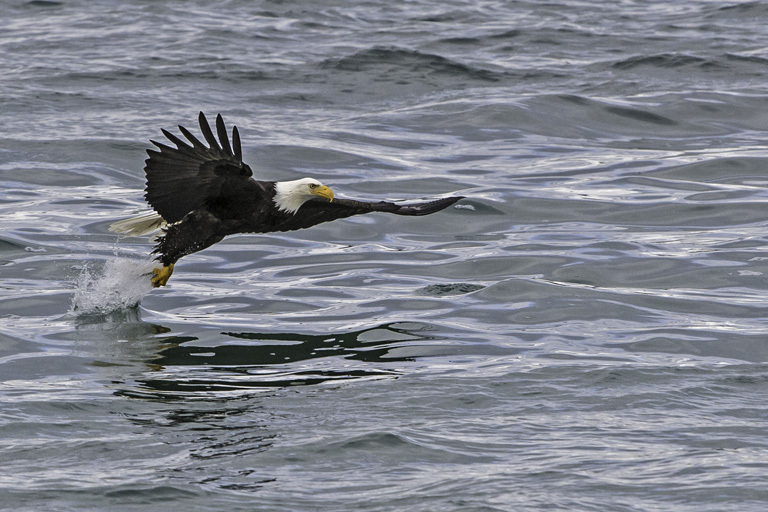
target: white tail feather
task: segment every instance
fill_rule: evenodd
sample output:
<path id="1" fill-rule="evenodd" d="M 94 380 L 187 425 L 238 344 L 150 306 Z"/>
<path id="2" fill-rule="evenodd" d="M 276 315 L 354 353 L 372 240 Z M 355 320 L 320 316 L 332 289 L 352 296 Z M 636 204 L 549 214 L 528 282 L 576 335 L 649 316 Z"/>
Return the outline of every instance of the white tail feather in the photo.
<path id="1" fill-rule="evenodd" d="M 124 234 L 130 236 L 141 236 L 155 232 L 165 227 L 167 224 L 163 218 L 155 212 L 150 212 L 145 214 L 115 222 L 110 225 L 109 231 Z"/>

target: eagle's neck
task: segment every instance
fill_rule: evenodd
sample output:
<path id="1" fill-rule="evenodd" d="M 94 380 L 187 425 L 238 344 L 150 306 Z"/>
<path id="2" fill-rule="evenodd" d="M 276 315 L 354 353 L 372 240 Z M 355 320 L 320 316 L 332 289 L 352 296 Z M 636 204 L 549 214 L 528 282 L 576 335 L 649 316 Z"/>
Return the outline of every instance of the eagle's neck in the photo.
<path id="1" fill-rule="evenodd" d="M 314 196 L 306 193 L 306 179 L 301 179 L 290 181 L 278 182 L 274 183 L 275 193 L 273 200 L 279 211 L 291 214 L 295 213 L 306 201 Z"/>

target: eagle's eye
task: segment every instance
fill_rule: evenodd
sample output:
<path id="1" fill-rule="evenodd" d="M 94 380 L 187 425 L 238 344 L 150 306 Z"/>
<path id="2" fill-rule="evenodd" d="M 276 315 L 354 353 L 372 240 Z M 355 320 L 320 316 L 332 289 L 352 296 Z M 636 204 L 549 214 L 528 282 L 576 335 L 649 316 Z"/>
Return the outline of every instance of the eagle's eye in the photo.
<path id="1" fill-rule="evenodd" d="M 317 185 L 315 184 L 309 184 L 309 188 L 312 189 L 313 189 L 317 188 Z"/>

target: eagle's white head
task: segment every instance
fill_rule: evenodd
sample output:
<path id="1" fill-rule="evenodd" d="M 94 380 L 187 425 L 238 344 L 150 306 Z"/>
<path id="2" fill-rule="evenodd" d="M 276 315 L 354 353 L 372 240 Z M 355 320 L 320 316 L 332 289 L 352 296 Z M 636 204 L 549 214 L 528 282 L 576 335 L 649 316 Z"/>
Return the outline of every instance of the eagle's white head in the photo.
<path id="1" fill-rule="evenodd" d="M 323 197 L 333 201 L 334 195 L 331 189 L 315 179 L 311 178 L 303 178 L 298 180 L 279 182 L 275 182 L 275 191 L 274 202 L 280 211 L 291 213 L 295 213 L 306 201 L 315 197 Z"/>

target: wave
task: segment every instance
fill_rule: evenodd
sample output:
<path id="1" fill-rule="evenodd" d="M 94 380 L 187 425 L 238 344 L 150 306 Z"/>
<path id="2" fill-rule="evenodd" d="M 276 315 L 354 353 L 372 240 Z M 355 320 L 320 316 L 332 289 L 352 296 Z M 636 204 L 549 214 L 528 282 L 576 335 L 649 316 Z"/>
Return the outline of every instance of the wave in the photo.
<path id="1" fill-rule="evenodd" d="M 321 65 L 325 69 L 331 68 L 343 71 L 358 72 L 379 70 L 383 72 L 390 68 L 395 67 L 403 71 L 424 75 L 433 74 L 447 74 L 484 81 L 500 81 L 506 74 L 480 68 L 455 61 L 441 55 L 394 47 L 372 47 L 344 57 L 325 60 Z"/>
<path id="2" fill-rule="evenodd" d="M 693 55 L 676 53 L 665 53 L 663 54 L 640 56 L 634 56 L 614 63 L 611 67 L 621 70 L 627 70 L 645 66 L 661 68 L 677 68 L 689 66 L 697 66 L 703 68 L 725 68 L 723 64 L 710 58 L 706 58 Z"/>
<path id="3" fill-rule="evenodd" d="M 725 6 L 719 8 L 714 12 L 707 15 L 708 19 L 728 20 L 737 19 L 744 19 L 752 21 L 758 21 L 768 16 L 768 6 L 762 2 L 756 1 L 754 2 L 748 2 Z"/>

